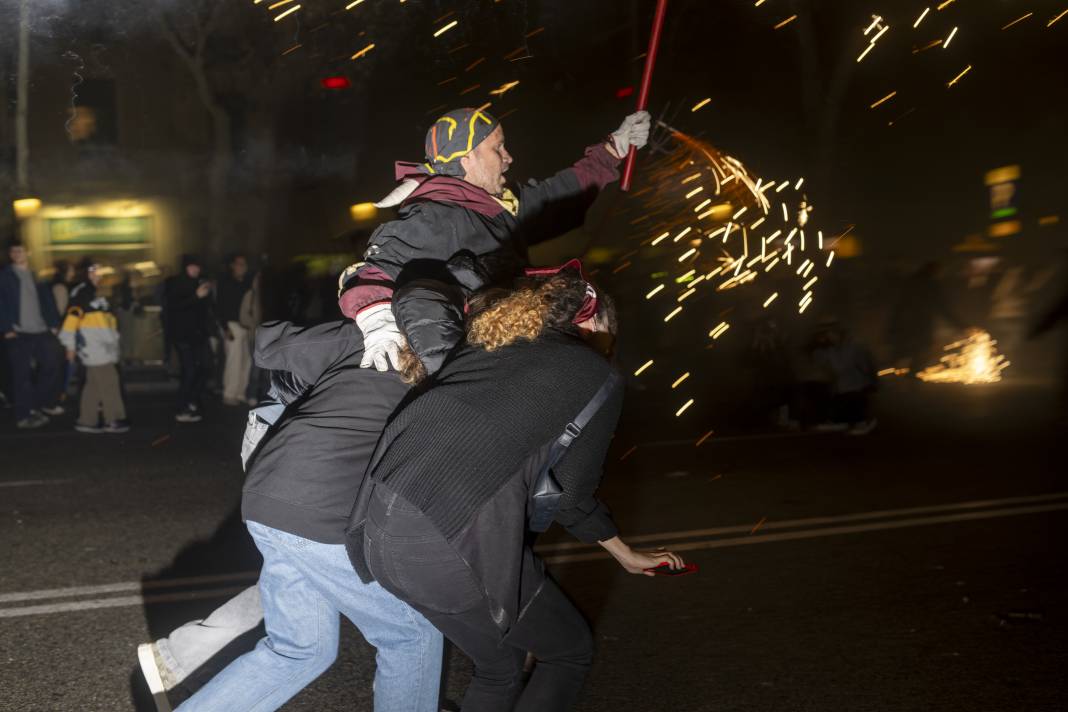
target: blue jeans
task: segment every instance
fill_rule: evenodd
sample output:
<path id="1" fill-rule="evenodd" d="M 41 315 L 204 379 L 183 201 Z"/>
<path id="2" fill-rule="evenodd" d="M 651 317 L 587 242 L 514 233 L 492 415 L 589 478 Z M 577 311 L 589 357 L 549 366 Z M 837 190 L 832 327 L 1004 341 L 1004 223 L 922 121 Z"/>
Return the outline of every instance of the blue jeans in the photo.
<path id="1" fill-rule="evenodd" d="M 328 669 L 337 657 L 341 614 L 353 622 L 368 641 L 377 648 L 374 705 L 375 712 L 438 712 L 442 636 L 423 616 L 375 583 L 363 585 L 350 565 L 344 546 L 318 543 L 250 521 L 246 525 L 264 559 L 259 584 L 267 634 L 252 651 L 238 658 L 177 709 L 181 712 L 226 712 L 275 710 Z"/>

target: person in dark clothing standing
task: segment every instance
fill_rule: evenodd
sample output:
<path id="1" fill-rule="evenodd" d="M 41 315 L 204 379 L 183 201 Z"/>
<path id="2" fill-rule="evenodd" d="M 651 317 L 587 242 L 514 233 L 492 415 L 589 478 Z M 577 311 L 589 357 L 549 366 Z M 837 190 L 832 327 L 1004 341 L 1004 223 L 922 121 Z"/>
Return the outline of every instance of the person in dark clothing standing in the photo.
<path id="1" fill-rule="evenodd" d="M 223 403 L 227 405 L 246 405 L 246 387 L 247 389 L 251 367 L 250 330 L 244 326 L 241 311 L 242 303 L 251 288 L 247 259 L 243 254 L 233 254 L 228 261 L 228 272 L 218 283 L 216 295 L 216 314 L 224 339 Z"/>
<path id="2" fill-rule="evenodd" d="M 60 320 L 50 285 L 37 282 L 28 262 L 29 253 L 19 240 L 9 243 L 8 254 L 11 263 L 0 270 L 0 335 L 4 338 L 10 364 L 17 427 L 24 429 L 40 427 L 50 421 L 47 415 L 61 415 L 65 410 L 58 403 L 61 384 L 61 354 L 56 337 Z"/>
<path id="3" fill-rule="evenodd" d="M 487 303 L 473 308 L 466 342 L 441 368 L 425 390 L 413 398 L 386 427 L 350 522 L 348 548 L 353 565 L 364 581 L 374 580 L 421 612 L 475 662 L 475 674 L 463 701 L 464 712 L 511 710 L 541 712 L 569 709 L 577 699 L 593 657 L 593 640 L 587 623 L 549 576 L 530 547 L 527 526 L 530 491 L 551 446 L 608 380 L 613 368 L 586 340 L 598 333 L 615 334 L 615 318 L 611 304 L 578 275 L 568 271 L 529 283 L 510 293 L 486 296 Z M 595 497 L 600 471 L 623 401 L 618 384 L 552 470 L 564 493 L 555 520 L 581 541 L 601 544 L 628 572 L 639 574 L 664 562 L 679 568 L 683 560 L 668 552 L 649 554 L 635 552 L 622 541 L 606 507 Z M 538 661 L 527 687 L 519 693 L 523 664 L 528 650 Z"/>
<path id="4" fill-rule="evenodd" d="M 202 262 L 194 255 L 183 255 L 181 272 L 166 281 L 164 307 L 167 312 L 165 316 L 169 337 L 173 343 L 179 359 L 180 377 L 178 412 L 174 418 L 180 422 L 197 422 L 201 420 L 201 397 L 208 373 L 210 358 L 208 337 L 209 333 L 211 284 L 202 278 Z"/>

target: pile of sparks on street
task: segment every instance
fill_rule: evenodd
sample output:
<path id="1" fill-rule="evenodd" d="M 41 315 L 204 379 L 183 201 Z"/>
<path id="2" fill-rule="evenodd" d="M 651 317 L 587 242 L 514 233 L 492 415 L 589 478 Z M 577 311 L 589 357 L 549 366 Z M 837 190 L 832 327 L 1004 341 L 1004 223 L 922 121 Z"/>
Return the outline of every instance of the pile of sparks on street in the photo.
<path id="1" fill-rule="evenodd" d="M 948 345 L 943 350 L 951 352 L 941 358 L 940 363 L 918 372 L 917 377 L 926 382 L 977 384 L 994 383 L 1000 381 L 1002 371 L 1010 365 L 1003 355 L 997 354 L 996 343 L 986 331 L 978 330 L 966 338 Z"/>
<path id="2" fill-rule="evenodd" d="M 803 191 L 804 179 L 769 180 L 753 175 L 742 162 L 689 135 L 661 124 L 670 133 L 668 151 L 642 165 L 642 179 L 647 186 L 631 194 L 630 207 L 641 214 L 629 222 L 641 240 L 638 247 L 620 256 L 613 273 L 628 269 L 638 257 L 665 261 L 671 266 L 644 296 L 650 302 L 662 307 L 664 323 L 670 322 L 689 308 L 704 316 L 713 310 L 706 300 L 716 294 L 744 287 L 751 292 L 772 278 L 777 283 L 758 294 L 764 309 L 796 309 L 800 315 L 811 307 L 821 273 L 830 268 L 834 260 L 833 242 L 808 223 L 812 209 Z M 711 348 L 731 327 L 730 321 L 718 318 L 714 328 L 694 339 L 694 343 Z M 683 369 L 666 374 L 673 392 L 687 382 L 691 371 Z M 648 359 L 632 373 L 637 377 L 656 369 L 655 359 Z M 677 417 L 694 405 L 694 399 L 680 394 Z M 780 277 L 787 277 L 797 291 L 792 297 L 786 295 Z"/>

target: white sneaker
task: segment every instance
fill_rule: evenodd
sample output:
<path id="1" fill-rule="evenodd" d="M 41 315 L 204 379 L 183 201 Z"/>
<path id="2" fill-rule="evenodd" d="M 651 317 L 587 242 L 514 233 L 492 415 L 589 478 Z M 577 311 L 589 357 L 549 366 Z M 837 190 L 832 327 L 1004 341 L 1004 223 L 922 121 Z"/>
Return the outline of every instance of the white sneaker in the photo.
<path id="1" fill-rule="evenodd" d="M 158 649 L 155 643 L 145 643 L 138 646 L 137 652 L 141 671 L 151 693 L 158 712 L 173 712 L 167 694 L 168 690 L 174 687 L 176 683 L 174 675 L 166 666 L 159 654 Z"/>
<path id="2" fill-rule="evenodd" d="M 50 420 L 48 417 L 38 412 L 32 412 L 29 417 L 16 421 L 16 427 L 20 429 L 34 429 L 46 425 Z"/>
<path id="3" fill-rule="evenodd" d="M 104 433 L 104 428 L 98 425 L 85 425 L 77 422 L 74 427 L 77 432 L 94 434 Z"/>
<path id="4" fill-rule="evenodd" d="M 178 422 L 189 423 L 199 422 L 203 419 L 198 409 L 193 406 L 188 406 L 177 414 L 174 419 Z"/>

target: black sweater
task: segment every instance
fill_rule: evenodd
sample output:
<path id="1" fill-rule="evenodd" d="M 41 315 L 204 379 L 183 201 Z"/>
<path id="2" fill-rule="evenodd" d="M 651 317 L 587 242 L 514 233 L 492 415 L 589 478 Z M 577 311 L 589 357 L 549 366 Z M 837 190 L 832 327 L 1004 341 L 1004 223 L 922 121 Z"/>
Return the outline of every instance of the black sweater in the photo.
<path id="1" fill-rule="evenodd" d="M 199 297 L 195 292 L 202 282 L 198 279 L 193 279 L 183 272 L 168 279 L 165 283 L 164 317 L 169 338 L 177 343 L 202 343 L 208 339 L 211 308 L 210 299 L 206 297 Z"/>
<path id="2" fill-rule="evenodd" d="M 250 462 L 242 502 L 243 518 L 329 545 L 344 543 L 344 530 L 373 451 L 387 420 L 409 390 L 396 373 L 359 368 L 363 350 L 362 334 L 353 322 L 346 320 L 303 329 L 288 322 L 268 322 L 256 329 L 254 362 L 261 368 L 288 371 L 312 387 L 287 408 Z"/>
<path id="3" fill-rule="evenodd" d="M 381 454 L 371 476 L 424 512 L 446 538 L 455 536 L 508 480 L 517 474 L 528 455 L 558 437 L 568 422 L 575 418 L 604 382 L 612 366 L 578 338 L 554 331 L 533 342 L 519 342 L 493 353 L 466 345 L 443 367 L 428 390 L 415 397 L 395 417 L 382 435 Z M 553 470 L 565 493 L 557 521 L 582 542 L 610 539 L 618 533 L 605 506 L 593 496 L 601 477 L 601 467 L 621 410 L 623 389 L 615 390 Z"/>

